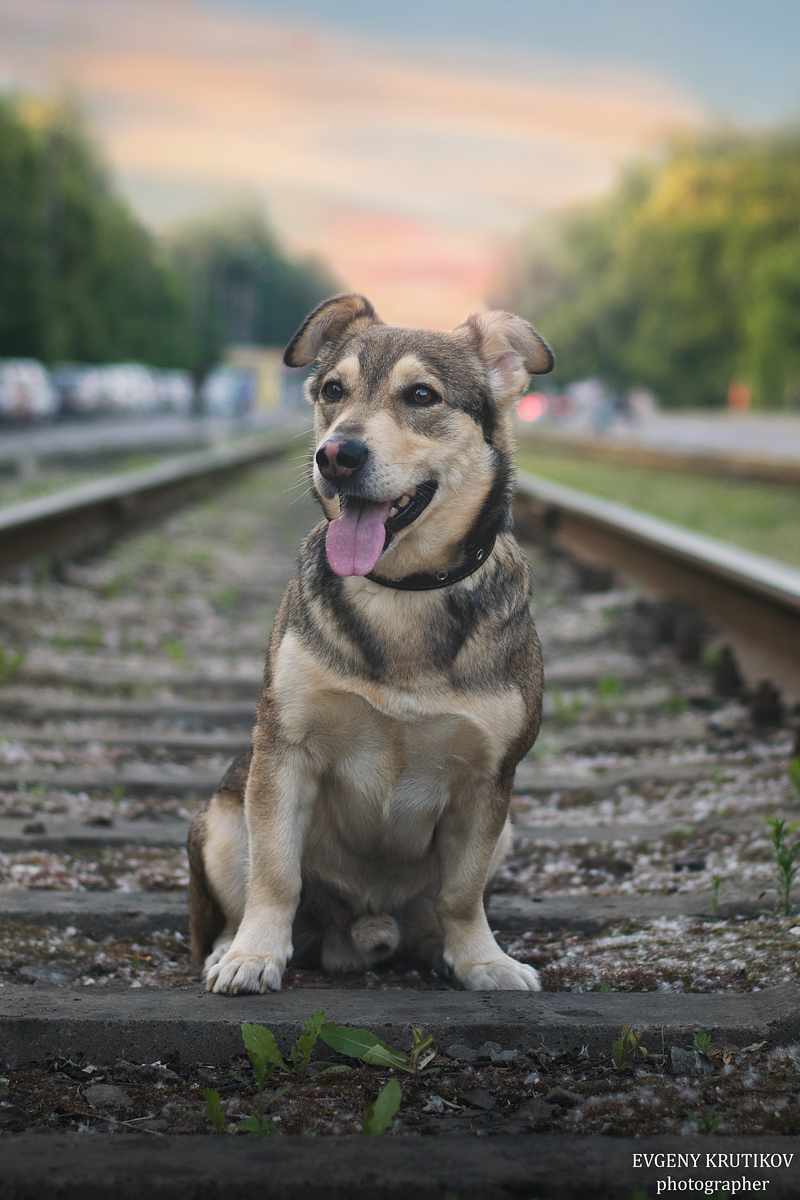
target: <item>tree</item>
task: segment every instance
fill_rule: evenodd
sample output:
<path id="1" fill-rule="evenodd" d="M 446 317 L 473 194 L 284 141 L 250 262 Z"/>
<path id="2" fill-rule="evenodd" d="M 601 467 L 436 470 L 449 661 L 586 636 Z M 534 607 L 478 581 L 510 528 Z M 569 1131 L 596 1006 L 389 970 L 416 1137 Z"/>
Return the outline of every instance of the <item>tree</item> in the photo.
<path id="1" fill-rule="evenodd" d="M 192 224 L 162 243 L 140 223 L 114 188 L 100 152 L 96 148 L 79 113 L 69 104 L 55 104 L 32 97 L 0 99 L 0 357 L 32 356 L 48 363 L 63 361 L 100 362 L 136 360 L 158 367 L 190 367 L 202 376 L 230 341 L 272 344 L 288 341 L 306 312 L 337 288 L 322 267 L 310 260 L 294 261 L 284 255 L 259 212 L 246 211 Z"/>
<path id="2" fill-rule="evenodd" d="M 261 212 L 256 207 L 243 207 L 189 223 L 175 232 L 171 240 L 171 260 L 185 283 L 189 299 L 189 325 L 200 369 L 216 361 L 224 344 L 282 345 L 289 340 L 307 312 L 338 288 L 323 267 L 311 259 L 291 260 L 281 251 Z"/>
<path id="3" fill-rule="evenodd" d="M 30 355 L 48 362 L 71 360 L 94 362 L 138 358 L 156 366 L 182 366 L 190 355 L 184 286 L 153 236 L 136 219 L 114 189 L 78 114 L 67 105 L 55 105 L 29 98 L 15 102 L 0 100 L 0 329 L 0 355 Z"/>
<path id="4" fill-rule="evenodd" d="M 727 133 L 676 142 L 662 160 L 629 170 L 611 195 L 597 203 L 554 217 L 526 233 L 515 269 L 510 271 L 498 301 L 527 315 L 555 347 L 557 378 L 564 382 L 595 374 L 617 387 L 650 386 L 667 405 L 723 405 L 731 380 L 741 377 L 751 384 L 757 405 L 781 408 L 800 386 L 800 133 L 787 131 L 767 135 Z"/>

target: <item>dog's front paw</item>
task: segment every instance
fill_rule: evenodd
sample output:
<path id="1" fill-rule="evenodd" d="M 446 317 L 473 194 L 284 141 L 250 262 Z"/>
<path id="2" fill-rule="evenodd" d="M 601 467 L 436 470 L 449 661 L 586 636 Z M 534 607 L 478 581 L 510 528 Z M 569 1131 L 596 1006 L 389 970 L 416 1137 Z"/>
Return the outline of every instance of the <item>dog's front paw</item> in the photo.
<path id="1" fill-rule="evenodd" d="M 211 968 L 218 964 L 227 953 L 232 945 L 232 939 L 229 939 L 214 948 L 204 961 L 204 975 L 207 980 Z"/>
<path id="2" fill-rule="evenodd" d="M 507 955 L 484 963 L 466 964 L 456 975 L 467 990 L 524 990 L 537 992 L 542 990 L 537 971 L 530 966 L 518 962 Z"/>
<path id="3" fill-rule="evenodd" d="M 285 964 L 274 955 L 247 955 L 230 949 L 218 962 L 210 965 L 206 973 L 206 990 L 226 994 L 256 994 L 281 990 L 281 980 Z"/>

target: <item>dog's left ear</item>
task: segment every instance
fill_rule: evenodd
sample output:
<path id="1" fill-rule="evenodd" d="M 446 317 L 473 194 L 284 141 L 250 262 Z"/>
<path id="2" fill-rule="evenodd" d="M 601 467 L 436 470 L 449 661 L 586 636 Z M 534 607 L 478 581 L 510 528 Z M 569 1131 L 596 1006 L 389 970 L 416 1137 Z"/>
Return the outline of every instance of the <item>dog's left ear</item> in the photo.
<path id="1" fill-rule="evenodd" d="M 518 316 L 501 311 L 471 314 L 464 323 L 455 329 L 454 333 L 468 336 L 473 347 L 486 363 L 491 390 L 497 400 L 512 401 L 525 389 L 531 374 L 545 374 L 553 369 L 554 357 L 550 348 L 530 324 Z"/>
<path id="2" fill-rule="evenodd" d="M 335 296 L 321 304 L 308 315 L 284 351 L 284 363 L 291 367 L 307 366 L 317 359 L 325 344 L 338 342 L 362 328 L 375 324 L 382 324 L 369 300 L 361 294 L 352 293 Z"/>

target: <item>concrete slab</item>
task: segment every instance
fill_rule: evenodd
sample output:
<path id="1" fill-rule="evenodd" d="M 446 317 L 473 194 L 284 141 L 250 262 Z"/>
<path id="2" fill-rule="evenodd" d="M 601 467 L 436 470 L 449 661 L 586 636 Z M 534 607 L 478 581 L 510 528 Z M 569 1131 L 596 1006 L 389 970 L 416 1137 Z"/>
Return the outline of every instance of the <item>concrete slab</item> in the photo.
<path id="1" fill-rule="evenodd" d="M 223 1063 L 234 1053 L 242 1053 L 241 1022 L 262 1023 L 272 1030 L 282 1050 L 294 1043 L 303 1020 L 320 1008 L 332 1022 L 368 1029 L 390 1044 L 406 1045 L 412 1024 L 432 1034 L 440 1046 L 463 1043 L 477 1047 L 489 1039 L 505 1048 L 535 1048 L 542 1044 L 562 1051 L 587 1045 L 590 1053 L 607 1052 L 625 1024 L 644 1030 L 643 1046 L 659 1054 L 664 1046 L 691 1044 L 694 1030 L 701 1027 L 716 1038 L 738 1047 L 768 1038 L 782 1045 L 800 1039 L 800 983 L 794 982 L 754 993 L 736 994 L 462 992 L 458 991 L 299 989 L 257 996 L 217 996 L 196 989 L 60 988 L 35 985 L 7 985 L 0 990 L 0 1058 L 13 1065 L 68 1053 L 76 1060 L 101 1065 L 118 1059 L 148 1063 L 176 1051 L 184 1062 Z"/>
<path id="2" fill-rule="evenodd" d="M 448 1195 L 470 1200 L 508 1200 L 512 1197 L 547 1200 L 629 1200 L 634 1193 L 656 1197 L 659 1180 L 670 1178 L 676 1182 L 716 1180 L 768 1179 L 772 1200 L 794 1200 L 800 1192 L 800 1154 L 795 1153 L 796 1140 L 785 1138 L 665 1137 L 644 1139 L 571 1137 L 555 1134 L 540 1134 L 474 1138 L 465 1136 L 356 1138 L 155 1137 L 33 1132 L 3 1136 L 0 1200 L 106 1200 L 110 1195 L 120 1200 L 218 1200 L 257 1195 L 276 1200 L 439 1200 Z M 768 1155 L 767 1161 L 781 1166 L 719 1168 L 719 1151 Z M 698 1166 L 664 1168 L 666 1154 L 698 1156 L 681 1160 Z M 634 1154 L 660 1156 L 645 1166 L 634 1166 Z"/>
<path id="3" fill-rule="evenodd" d="M 210 796 L 217 786 L 224 771 L 188 771 L 174 775 L 162 768 L 132 768 L 114 772 L 90 771 L 79 769 L 48 770 L 46 766 L 23 766 L 0 772 L 0 789 L 13 791 L 25 787 L 42 786 L 50 791 L 85 792 L 108 792 L 121 787 L 124 793 L 133 795 Z"/>
<path id="4" fill-rule="evenodd" d="M 252 729 L 255 717 L 255 703 L 251 701 L 201 701 L 185 699 L 157 700 L 118 699 L 113 697 L 83 696 L 53 690 L 21 687 L 0 687 L 0 712 L 17 717 L 23 714 L 32 719 L 91 718 L 146 720 L 150 722 L 157 719 L 186 720 L 242 725 Z"/>
<path id="5" fill-rule="evenodd" d="M 48 815 L 40 820 L 0 818 L 0 851 L 10 853 L 28 850 L 50 850 L 58 852 L 114 846 L 159 847 L 172 848 L 186 845 L 190 822 L 177 820 L 160 822 L 116 820 L 110 825 L 89 825 L 76 821 L 55 819 Z M 44 832 L 25 833 L 24 828 L 33 824 L 44 826 Z"/>
<path id="6" fill-rule="evenodd" d="M 141 846 L 178 847 L 186 844 L 190 822 L 180 820 L 159 822 L 114 820 L 110 825 L 92 825 L 45 815 L 40 818 L 0 818 L 0 851 L 8 853 L 32 849 L 63 850 L 128 845 Z M 583 826 L 569 825 L 537 826 L 515 825 L 517 839 L 561 844 L 578 842 L 597 843 L 647 841 L 668 836 L 679 822 L 648 825 L 637 823 Z M 40 832 L 23 832 L 30 824 L 41 825 L 45 828 Z"/>
<path id="7" fill-rule="evenodd" d="M 127 746 L 137 748 L 155 748 L 197 754 L 217 752 L 233 756 L 247 750 L 251 739 L 248 733 L 176 733 L 164 731 L 139 730 L 135 731 L 115 729 L 104 726 L 73 732 L 34 731 L 25 726 L 2 726 L 0 730 L 0 740 L 17 742 L 23 744 L 52 746 L 56 741 L 62 747 L 95 744 L 110 746 Z"/>
<path id="8" fill-rule="evenodd" d="M 602 771 L 574 771 L 554 770 L 534 765 L 530 760 L 523 760 L 517 768 L 514 785 L 514 793 L 547 794 L 558 792 L 582 792 L 598 798 L 612 794 L 620 785 L 637 786 L 670 786 L 680 783 L 692 783 L 715 777 L 720 772 L 749 765 L 743 758 L 729 760 L 722 758 L 684 762 L 645 758 L 627 765 Z M 783 769 L 782 765 L 776 764 L 776 772 Z"/>
<path id="9" fill-rule="evenodd" d="M 691 783 L 712 777 L 729 767 L 741 767 L 748 764 L 742 759 L 727 762 L 721 759 L 696 762 L 671 762 L 647 759 L 603 772 L 551 770 L 534 765 L 530 760 L 523 760 L 517 769 L 513 789 L 515 794 L 548 795 L 557 792 L 583 793 L 595 797 L 610 795 L 619 786 L 673 785 L 677 783 Z M 208 794 L 215 789 L 222 772 L 189 771 L 172 774 L 160 767 L 132 767 L 116 772 L 89 771 L 80 769 L 53 770 L 49 763 L 42 766 L 22 766 L 0 772 L 0 789 L 13 790 L 23 784 L 27 787 L 43 785 L 49 789 L 72 791 L 107 791 L 122 785 L 129 794 L 186 795 Z M 775 771 L 782 769 L 776 764 Z"/>
<path id="10" fill-rule="evenodd" d="M 540 899 L 503 895 L 493 897 L 487 912 L 492 929 L 508 932 L 538 932 L 565 929 L 592 934 L 598 933 L 612 925 L 632 921 L 685 916 L 701 918 L 742 916 L 757 917 L 764 905 L 755 894 L 727 893 L 714 914 L 710 911 L 711 892 L 700 891 L 674 894 L 544 897 Z M 166 929 L 188 934 L 188 908 L 186 895 L 183 891 L 166 893 L 82 892 L 58 892 L 18 889 L 0 889 L 0 920 L 64 928 L 72 926 L 91 937 L 136 937 L 155 930 Z"/>
<path id="11" fill-rule="evenodd" d="M 37 925 L 50 925 L 59 928 L 73 927 L 88 936 L 98 938 L 109 936 L 136 937 L 161 929 L 175 930 L 188 935 L 188 907 L 185 893 L 60 892 L 2 889 L 0 893 L 0 920 Z"/>

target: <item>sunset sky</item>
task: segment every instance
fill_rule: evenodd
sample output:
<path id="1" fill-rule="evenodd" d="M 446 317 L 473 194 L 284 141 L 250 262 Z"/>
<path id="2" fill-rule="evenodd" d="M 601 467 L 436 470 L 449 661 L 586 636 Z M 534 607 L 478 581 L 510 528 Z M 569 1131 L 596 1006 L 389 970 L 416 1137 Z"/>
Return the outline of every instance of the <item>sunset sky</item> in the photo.
<path id="1" fill-rule="evenodd" d="M 291 4 L 238 0 L 0 0 L 0 86 L 72 92 L 83 102 L 121 187 L 141 216 L 155 227 L 243 200 L 261 205 L 290 251 L 320 254 L 345 285 L 368 293 L 387 320 L 447 327 L 484 301 L 505 247 L 529 218 L 608 188 L 621 164 L 658 146 L 669 132 L 726 117 L 755 122 L 790 113 L 800 100 L 796 66 L 800 25 L 791 8 L 775 4 L 771 36 L 755 44 L 747 22 L 771 7 L 712 0 L 661 5 L 566 0 L 558 6 L 497 0 L 492 4 L 408 1 L 402 6 L 377 6 L 364 0 L 296 0 Z"/>

